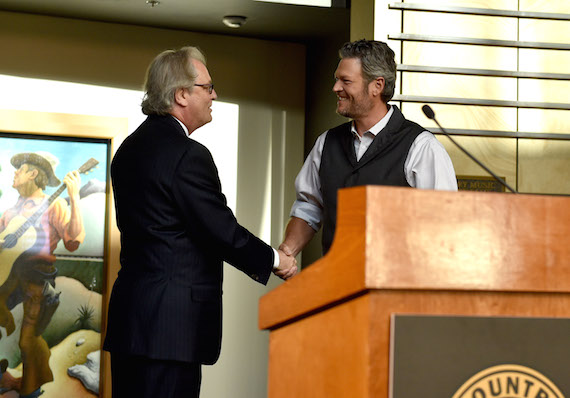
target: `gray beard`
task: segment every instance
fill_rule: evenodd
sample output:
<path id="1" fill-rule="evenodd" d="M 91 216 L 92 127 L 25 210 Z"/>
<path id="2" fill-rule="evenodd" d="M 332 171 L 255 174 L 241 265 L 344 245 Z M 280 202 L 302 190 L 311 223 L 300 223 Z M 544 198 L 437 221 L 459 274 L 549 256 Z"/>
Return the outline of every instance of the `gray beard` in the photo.
<path id="1" fill-rule="evenodd" d="M 342 111 L 338 111 L 337 109 L 336 113 L 341 116 L 349 118 L 352 118 L 352 115 L 349 110 Z"/>
<path id="2" fill-rule="evenodd" d="M 369 110 L 362 106 L 351 106 L 353 107 L 343 110 L 338 110 L 338 107 L 336 113 L 340 115 L 348 118 L 355 119 L 355 115 L 363 114 L 367 112 Z"/>

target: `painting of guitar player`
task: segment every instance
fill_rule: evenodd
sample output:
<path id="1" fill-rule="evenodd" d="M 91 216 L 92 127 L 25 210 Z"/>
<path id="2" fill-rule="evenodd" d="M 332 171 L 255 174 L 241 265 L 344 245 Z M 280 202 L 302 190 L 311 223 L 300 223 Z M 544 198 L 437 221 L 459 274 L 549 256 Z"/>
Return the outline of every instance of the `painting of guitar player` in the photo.
<path id="1" fill-rule="evenodd" d="M 99 393 L 99 364 L 101 341 L 101 317 L 106 206 L 108 142 L 0 133 L 0 391 L 0 398 L 96 397 Z"/>

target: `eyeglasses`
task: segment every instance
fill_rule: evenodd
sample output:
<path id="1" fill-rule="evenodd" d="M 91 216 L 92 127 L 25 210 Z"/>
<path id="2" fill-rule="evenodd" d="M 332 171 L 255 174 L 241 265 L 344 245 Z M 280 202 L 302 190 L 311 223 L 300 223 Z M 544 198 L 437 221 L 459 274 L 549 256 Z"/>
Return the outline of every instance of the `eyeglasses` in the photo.
<path id="1" fill-rule="evenodd" d="M 207 89 L 209 94 L 213 94 L 212 93 L 214 89 L 214 84 L 210 83 L 212 84 L 194 84 L 194 86 L 199 86 L 204 88 Z"/>

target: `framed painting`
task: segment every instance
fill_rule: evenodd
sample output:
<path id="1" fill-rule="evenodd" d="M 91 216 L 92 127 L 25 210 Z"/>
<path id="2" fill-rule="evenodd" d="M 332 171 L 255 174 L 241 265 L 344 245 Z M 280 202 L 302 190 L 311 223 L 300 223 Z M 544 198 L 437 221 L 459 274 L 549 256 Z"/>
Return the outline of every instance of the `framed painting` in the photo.
<path id="1" fill-rule="evenodd" d="M 115 228 L 109 177 L 109 166 L 114 150 L 126 135 L 127 119 L 19 111 L 0 111 L 0 333 L 0 397 L 12 398 L 42 393 L 42 398 L 69 396 L 78 398 L 104 396 L 109 387 L 107 359 L 101 351 L 110 286 L 118 268 L 118 233 Z"/>

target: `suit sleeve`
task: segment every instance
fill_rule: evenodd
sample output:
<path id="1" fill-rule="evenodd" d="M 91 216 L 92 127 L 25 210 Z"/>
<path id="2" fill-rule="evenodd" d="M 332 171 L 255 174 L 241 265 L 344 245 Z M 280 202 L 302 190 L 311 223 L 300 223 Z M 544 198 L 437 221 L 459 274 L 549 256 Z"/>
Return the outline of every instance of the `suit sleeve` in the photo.
<path id="1" fill-rule="evenodd" d="M 173 181 L 173 190 L 174 198 L 189 229 L 195 234 L 199 234 L 210 243 L 209 245 L 224 260 L 247 274 L 256 281 L 266 284 L 270 276 L 272 269 L 274 253 L 271 247 L 252 234 L 238 223 L 232 211 L 226 204 L 226 198 L 222 193 L 218 173 L 210 152 L 203 145 L 193 142 L 180 160 Z"/>

